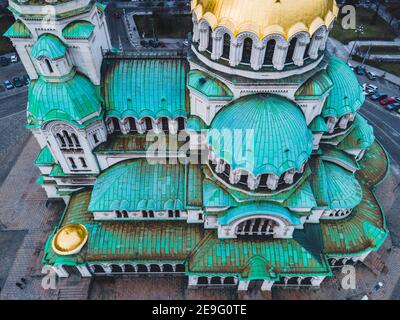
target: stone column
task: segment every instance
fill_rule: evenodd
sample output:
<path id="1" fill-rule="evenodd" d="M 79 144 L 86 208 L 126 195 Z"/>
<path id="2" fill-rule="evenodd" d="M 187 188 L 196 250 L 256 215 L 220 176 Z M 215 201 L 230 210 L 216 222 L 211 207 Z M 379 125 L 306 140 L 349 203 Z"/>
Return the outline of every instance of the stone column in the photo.
<path id="1" fill-rule="evenodd" d="M 278 70 L 282 70 L 284 67 L 288 49 L 289 48 L 289 44 L 288 43 L 281 40 L 276 43 L 272 61 L 274 68 Z"/>
<path id="2" fill-rule="evenodd" d="M 253 45 L 251 59 L 251 67 L 255 70 L 260 70 L 262 67 L 264 60 L 265 55 L 266 47 L 261 44 L 262 45 Z"/>
<path id="3" fill-rule="evenodd" d="M 192 17 L 193 27 L 193 42 L 198 43 L 200 39 L 199 25 L 196 18 L 194 17 Z"/>
<path id="4" fill-rule="evenodd" d="M 188 276 L 188 286 L 191 287 L 196 287 L 198 283 L 198 277 L 196 276 Z"/>
<path id="5" fill-rule="evenodd" d="M 240 62 L 242 54 L 243 46 L 242 44 L 239 44 L 236 38 L 232 38 L 231 40 L 230 53 L 230 57 L 229 59 L 230 65 L 234 67 L 237 66 Z"/>
<path id="6" fill-rule="evenodd" d="M 319 50 L 320 49 L 322 51 L 324 51 L 326 48 L 326 44 L 329 36 L 329 32 L 330 30 L 323 36 L 320 46 Z"/>
<path id="7" fill-rule="evenodd" d="M 215 169 L 218 174 L 220 174 L 224 172 L 225 170 L 226 164 L 224 160 L 223 159 L 219 159 L 217 162 L 216 169 Z"/>
<path id="8" fill-rule="evenodd" d="M 80 273 L 82 277 L 92 277 L 92 275 L 86 266 L 82 265 L 80 266 L 76 266 Z"/>
<path id="9" fill-rule="evenodd" d="M 130 127 L 128 119 L 123 120 L 125 121 L 119 121 L 122 134 L 126 135 L 127 134 L 129 133 L 130 129 Z"/>
<path id="10" fill-rule="evenodd" d="M 271 289 L 274 283 L 274 281 L 264 280 L 262 285 L 261 287 L 261 291 L 271 291 Z"/>
<path id="11" fill-rule="evenodd" d="M 248 289 L 248 285 L 249 287 L 250 281 L 248 280 L 240 280 L 239 283 L 238 287 L 238 291 L 247 291 Z"/>
<path id="12" fill-rule="evenodd" d="M 162 129 L 162 123 L 161 119 L 155 120 L 152 119 L 152 123 L 153 129 L 156 134 L 160 134 L 163 130 Z"/>
<path id="13" fill-rule="evenodd" d="M 146 132 L 146 125 L 144 120 L 143 119 L 141 120 L 136 120 L 135 118 L 135 121 L 138 133 L 141 134 L 142 134 Z"/>
<path id="14" fill-rule="evenodd" d="M 297 40 L 295 49 L 293 55 L 293 61 L 296 66 L 302 66 L 304 63 L 304 57 L 305 51 L 310 40 L 308 39 L 301 39 L 301 38 Z"/>
<path id="15" fill-rule="evenodd" d="M 177 134 L 178 130 L 178 122 L 177 120 L 173 120 L 169 119 L 168 122 L 168 126 L 170 134 L 175 135 L 173 134 Z"/>
<path id="16" fill-rule="evenodd" d="M 329 117 L 327 123 L 328 128 L 329 132 L 329 133 L 333 133 L 333 132 L 335 128 L 335 126 L 338 120 L 336 117 Z"/>
<path id="17" fill-rule="evenodd" d="M 231 184 L 236 184 L 240 181 L 241 177 L 241 171 L 239 170 L 235 170 L 231 169 L 230 173 L 229 180 Z"/>
<path id="18" fill-rule="evenodd" d="M 250 174 L 248 176 L 247 182 L 249 189 L 253 191 L 257 189 L 259 186 L 260 181 L 261 177 L 262 176 L 255 177 L 254 175 Z"/>
<path id="19" fill-rule="evenodd" d="M 217 33 L 213 33 L 212 38 L 213 36 L 213 47 L 211 57 L 212 60 L 216 60 L 220 59 L 223 53 L 223 37 L 220 35 L 215 34 Z"/>
<path id="20" fill-rule="evenodd" d="M 313 277 L 311 281 L 312 286 L 317 286 L 319 287 L 322 282 L 323 281 L 325 277 L 323 276 L 319 276 L 321 277 Z"/>
<path id="21" fill-rule="evenodd" d="M 209 33 L 210 28 L 208 26 L 204 26 L 204 25 L 200 27 L 200 36 L 199 51 L 202 52 L 206 51 L 206 50 L 208 46 L 208 42 L 210 34 Z"/>
<path id="22" fill-rule="evenodd" d="M 310 58 L 314 60 L 318 58 L 318 54 L 320 47 L 321 49 L 322 41 L 324 40 L 324 36 L 323 34 L 321 35 L 316 35 L 312 38 L 310 48 L 309 46 L 309 51 L 308 53 Z"/>
<path id="23" fill-rule="evenodd" d="M 290 184 L 292 184 L 294 180 L 295 170 L 294 169 L 287 171 L 285 174 L 284 179 L 285 183 Z"/>
<path id="24" fill-rule="evenodd" d="M 350 114 L 347 114 L 345 115 L 340 119 L 339 124 L 340 129 L 344 130 L 345 129 L 347 128 L 350 117 Z"/>
<path id="25" fill-rule="evenodd" d="M 278 186 L 279 178 L 277 175 L 273 174 L 269 174 L 267 180 L 267 187 L 271 190 L 276 190 Z"/>

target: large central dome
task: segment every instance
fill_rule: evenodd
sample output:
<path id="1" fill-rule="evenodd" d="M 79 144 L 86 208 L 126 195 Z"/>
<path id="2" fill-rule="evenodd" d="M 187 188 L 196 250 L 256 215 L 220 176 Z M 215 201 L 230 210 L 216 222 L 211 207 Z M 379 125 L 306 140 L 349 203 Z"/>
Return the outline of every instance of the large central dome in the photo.
<path id="1" fill-rule="evenodd" d="M 319 27 L 324 26 L 328 27 L 333 21 L 337 15 L 338 9 L 335 0 L 231 0 L 192 0 L 192 10 L 194 10 L 198 20 L 203 19 L 207 20 L 213 29 L 219 26 L 223 26 L 227 28 L 235 35 L 244 32 L 254 32 L 261 39 L 270 34 L 281 34 L 287 38 L 299 32 L 304 31 L 312 35 Z"/>
<path id="2" fill-rule="evenodd" d="M 287 171 L 293 169 L 299 170 L 311 155 L 312 149 L 312 134 L 308 128 L 303 114 L 299 107 L 285 98 L 270 94 L 257 94 L 240 98 L 224 108 L 218 113 L 212 122 L 208 137 L 211 148 L 217 158 L 225 160 L 234 170 L 243 169 L 257 176 L 263 174 L 274 174 L 280 176 Z"/>

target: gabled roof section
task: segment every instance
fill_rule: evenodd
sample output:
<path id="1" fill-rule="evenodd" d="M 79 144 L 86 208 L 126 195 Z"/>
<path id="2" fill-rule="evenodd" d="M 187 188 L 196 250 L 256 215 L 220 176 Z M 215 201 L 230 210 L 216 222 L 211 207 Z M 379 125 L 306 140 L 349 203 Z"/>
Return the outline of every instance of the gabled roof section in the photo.
<path id="1" fill-rule="evenodd" d="M 329 146 L 330 145 L 326 145 L 322 147 L 323 154 L 321 155 L 321 159 L 325 161 L 328 161 L 333 162 L 340 165 L 348 170 L 352 172 L 354 172 L 359 169 L 359 166 L 357 162 L 354 157 L 343 151 L 335 147 Z"/>
<path id="2" fill-rule="evenodd" d="M 67 47 L 58 37 L 52 34 L 47 33 L 40 36 L 31 49 L 31 53 L 34 58 L 38 59 L 42 57 L 48 58 L 52 60 L 56 60 L 65 56 Z"/>
<path id="3" fill-rule="evenodd" d="M 199 70 L 191 70 L 188 75 L 188 87 L 194 90 L 201 95 L 209 99 L 213 99 L 217 100 L 220 99 L 225 100 L 229 100 L 233 98 L 233 94 L 229 87 L 219 80 L 210 76 L 207 74 Z"/>
<path id="4" fill-rule="evenodd" d="M 44 146 L 46 147 L 42 148 L 38 156 L 35 161 L 35 165 L 40 166 L 50 166 L 56 163 L 52 155 L 48 146 Z"/>
<path id="5" fill-rule="evenodd" d="M 237 203 L 229 193 L 209 179 L 205 179 L 202 186 L 203 190 L 203 206 L 207 208 L 227 208 L 237 206 Z"/>
<path id="6" fill-rule="evenodd" d="M 362 199 L 362 188 L 353 174 L 340 166 L 330 162 L 323 161 L 319 158 L 314 158 L 312 161 L 312 177 L 310 181 L 319 207 L 334 209 L 351 209 L 359 205 Z"/>
<path id="7" fill-rule="evenodd" d="M 321 133 L 328 132 L 328 127 L 324 119 L 324 118 L 319 115 L 313 119 L 309 126 L 312 132 L 319 132 Z"/>
<path id="8" fill-rule="evenodd" d="M 155 55 L 153 56 L 144 56 L 125 60 L 121 59 L 117 60 L 106 60 L 104 65 L 105 69 L 103 77 L 103 86 L 107 115 L 116 117 L 122 119 L 129 116 L 138 119 L 145 117 L 151 117 L 155 119 L 161 117 L 167 117 L 173 119 L 180 116 L 187 117 L 188 105 L 186 93 L 186 62 L 183 58 L 177 57 L 164 57 Z"/>
<path id="9" fill-rule="evenodd" d="M 292 210 L 305 208 L 309 209 L 313 208 L 317 206 L 317 203 L 315 198 L 310 184 L 308 181 L 304 181 L 304 183 L 296 189 L 296 191 L 292 193 L 288 199 L 284 202 L 284 206 L 287 207 Z"/>
<path id="10" fill-rule="evenodd" d="M 63 37 L 67 39 L 88 39 L 93 33 L 95 27 L 91 22 L 85 21 L 73 21 L 64 28 L 62 32 Z"/>
<path id="11" fill-rule="evenodd" d="M 187 167 L 180 164 L 157 164 L 149 163 L 147 159 L 137 159 L 139 160 L 128 161 L 117 164 L 103 172 L 98 178 L 94 186 L 92 195 L 88 210 L 93 212 L 100 211 L 104 212 L 118 210 L 136 211 L 143 210 L 182 210 L 187 208 L 186 190 L 187 182 Z"/>
<path id="12" fill-rule="evenodd" d="M 299 88 L 295 94 L 296 99 L 302 99 L 319 98 L 323 96 L 332 89 L 333 83 L 328 74 L 325 70 L 321 70 L 308 80 Z"/>
<path id="13" fill-rule="evenodd" d="M 28 126 L 33 127 L 39 127 L 48 121 L 57 120 L 68 122 L 79 127 L 83 127 L 86 121 L 101 114 L 102 110 L 102 100 L 95 86 L 91 83 L 89 79 L 80 74 L 76 74 L 66 81 L 60 82 L 48 82 L 42 76 L 37 80 L 33 80 L 29 86 L 28 99 Z"/>
<path id="14" fill-rule="evenodd" d="M 31 36 L 31 32 L 21 20 L 17 20 L 3 35 L 3 36 L 11 38 L 30 38 Z"/>
<path id="15" fill-rule="evenodd" d="M 345 138 L 338 144 L 338 148 L 342 150 L 349 151 L 353 150 L 366 149 L 370 147 L 373 143 L 375 139 L 374 132 L 372 126 L 368 124 L 367 120 L 358 113 L 354 122 L 352 126 L 353 128 L 349 134 L 347 134 Z"/>
<path id="16" fill-rule="evenodd" d="M 223 225 L 227 225 L 239 219 L 246 217 L 250 217 L 254 215 L 259 215 L 274 216 L 285 220 L 292 225 L 296 225 L 300 224 L 300 220 L 297 216 L 293 214 L 287 209 L 281 206 L 264 202 L 257 202 L 259 203 L 242 204 L 237 207 L 229 209 L 226 213 L 218 219 L 219 224 Z"/>

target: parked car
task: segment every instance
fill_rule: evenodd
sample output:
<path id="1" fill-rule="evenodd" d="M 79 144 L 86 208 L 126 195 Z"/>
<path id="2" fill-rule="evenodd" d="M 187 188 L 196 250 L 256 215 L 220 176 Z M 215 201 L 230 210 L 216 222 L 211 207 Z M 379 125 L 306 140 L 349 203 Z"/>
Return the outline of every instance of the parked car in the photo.
<path id="1" fill-rule="evenodd" d="M 366 72 L 366 77 L 370 80 L 376 80 L 377 76 L 377 75 L 370 71 Z"/>
<path id="2" fill-rule="evenodd" d="M 8 58 L 4 57 L 0 57 L 0 64 L 2 67 L 10 65 L 8 64 L 10 63 Z"/>
<path id="3" fill-rule="evenodd" d="M 10 90 L 14 88 L 14 86 L 12 82 L 8 80 L 5 80 L 3 83 L 5 88 L 8 90 Z"/>
<path id="4" fill-rule="evenodd" d="M 370 95 L 374 93 L 378 90 L 378 87 L 374 85 L 365 83 L 363 85 L 363 90 L 365 95 Z"/>
<path id="5" fill-rule="evenodd" d="M 147 48 L 148 46 L 148 42 L 145 40 L 141 40 L 140 43 L 142 46 Z"/>
<path id="6" fill-rule="evenodd" d="M 158 48 L 159 44 L 158 41 L 154 40 L 150 40 L 149 43 L 149 45 L 153 48 Z"/>
<path id="7" fill-rule="evenodd" d="M 23 75 L 23 81 L 26 86 L 28 86 L 30 82 L 30 78 L 28 74 L 24 74 L 26 75 Z"/>
<path id="8" fill-rule="evenodd" d="M 346 64 L 348 65 L 350 69 L 354 71 L 354 66 L 349 62 Z"/>
<path id="9" fill-rule="evenodd" d="M 14 77 L 13 80 L 13 85 L 17 88 L 22 87 L 23 85 L 23 83 L 19 77 Z"/>
<path id="10" fill-rule="evenodd" d="M 378 91 L 375 92 L 375 93 L 370 96 L 371 100 L 375 101 L 379 101 L 388 97 L 388 95 L 383 93 L 381 93 Z"/>
<path id="11" fill-rule="evenodd" d="M 364 75 L 365 71 L 363 67 L 361 66 L 357 66 L 355 69 L 356 74 L 360 75 Z"/>
<path id="12" fill-rule="evenodd" d="M 395 111 L 399 109 L 400 109 L 400 102 L 395 102 L 397 103 L 393 103 L 385 106 L 386 110 L 391 111 Z"/>
<path id="13" fill-rule="evenodd" d="M 390 97 L 380 100 L 380 104 L 383 105 L 388 105 L 394 103 L 400 102 L 400 98 L 396 97 Z"/>
<path id="14" fill-rule="evenodd" d="M 17 63 L 18 61 L 18 56 L 16 55 L 12 55 L 10 58 L 11 63 Z"/>
<path id="15" fill-rule="evenodd" d="M 159 41 L 159 47 L 164 48 L 166 47 L 166 45 L 163 41 Z"/>

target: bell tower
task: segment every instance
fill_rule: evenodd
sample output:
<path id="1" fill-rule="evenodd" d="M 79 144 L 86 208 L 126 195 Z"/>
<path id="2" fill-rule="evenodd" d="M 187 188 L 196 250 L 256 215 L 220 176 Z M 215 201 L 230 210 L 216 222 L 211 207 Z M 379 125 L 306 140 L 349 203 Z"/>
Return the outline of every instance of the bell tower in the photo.
<path id="1" fill-rule="evenodd" d="M 87 76 L 94 85 L 100 85 L 100 73 L 103 56 L 103 52 L 111 49 L 111 44 L 105 16 L 105 6 L 92 0 L 67 0 L 62 1 L 52 0 L 14 0 L 9 2 L 9 8 L 14 15 L 16 21 L 4 35 L 11 39 L 31 79 L 35 81 L 40 75 L 49 76 L 63 76 L 74 68 L 79 72 Z"/>

